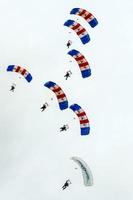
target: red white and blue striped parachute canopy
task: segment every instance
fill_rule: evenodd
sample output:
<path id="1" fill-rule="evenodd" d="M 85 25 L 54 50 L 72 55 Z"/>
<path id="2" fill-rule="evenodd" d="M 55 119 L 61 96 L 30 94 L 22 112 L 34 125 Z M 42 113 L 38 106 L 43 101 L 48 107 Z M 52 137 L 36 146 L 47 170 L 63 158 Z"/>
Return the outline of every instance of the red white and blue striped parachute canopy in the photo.
<path id="1" fill-rule="evenodd" d="M 85 44 L 89 42 L 90 41 L 90 37 L 88 33 L 84 27 L 80 24 L 73 20 L 67 20 L 64 24 L 64 26 L 66 26 L 70 28 L 76 32 L 76 33 L 79 37 L 82 43 Z"/>
<path id="2" fill-rule="evenodd" d="M 59 104 L 59 108 L 62 110 L 66 109 L 67 107 L 68 109 L 68 102 L 67 98 L 65 94 L 61 88 L 60 86 L 59 86 L 55 83 L 51 81 L 47 82 L 43 85 L 48 88 L 54 92 L 57 98 Z"/>
<path id="3" fill-rule="evenodd" d="M 29 82 L 31 82 L 32 78 L 31 74 L 24 68 L 20 66 L 14 65 L 10 65 L 7 67 L 7 71 L 12 72 L 16 72 L 22 75 L 22 77 L 23 75 L 25 79 Z"/>
<path id="4" fill-rule="evenodd" d="M 78 51 L 74 49 L 68 52 L 68 54 L 74 58 L 79 66 L 79 67 L 81 71 L 82 77 L 85 78 L 89 77 L 91 74 L 91 70 L 88 62 L 84 56 L 82 55 L 84 54 L 82 54 Z"/>
<path id="5" fill-rule="evenodd" d="M 81 135 L 88 135 L 90 131 L 90 127 L 88 118 L 84 110 L 77 104 L 74 104 L 70 106 L 70 109 L 73 110 L 78 117 L 80 123 Z"/>
<path id="6" fill-rule="evenodd" d="M 82 17 L 89 23 L 92 28 L 96 26 L 98 23 L 97 19 L 89 12 L 87 10 L 80 8 L 73 8 L 70 13 L 71 14 L 78 15 Z"/>

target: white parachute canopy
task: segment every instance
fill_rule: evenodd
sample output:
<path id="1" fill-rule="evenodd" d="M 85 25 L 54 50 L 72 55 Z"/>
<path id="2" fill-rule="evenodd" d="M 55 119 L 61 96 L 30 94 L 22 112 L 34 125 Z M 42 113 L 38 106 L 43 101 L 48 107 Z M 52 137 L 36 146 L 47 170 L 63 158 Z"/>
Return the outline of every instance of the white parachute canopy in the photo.
<path id="1" fill-rule="evenodd" d="M 77 157 L 72 157 L 71 159 L 79 165 L 82 171 L 83 179 L 85 187 L 86 186 L 92 186 L 93 184 L 93 177 L 91 171 L 89 167 L 81 158 Z"/>

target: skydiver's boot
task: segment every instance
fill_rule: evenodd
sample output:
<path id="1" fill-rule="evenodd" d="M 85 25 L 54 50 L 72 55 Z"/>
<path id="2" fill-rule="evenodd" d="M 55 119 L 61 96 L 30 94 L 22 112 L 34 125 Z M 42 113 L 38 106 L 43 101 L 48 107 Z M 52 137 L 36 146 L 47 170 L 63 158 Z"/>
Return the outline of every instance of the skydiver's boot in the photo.
<path id="1" fill-rule="evenodd" d="M 62 188 L 63 190 L 66 189 L 66 186 L 63 186 Z"/>

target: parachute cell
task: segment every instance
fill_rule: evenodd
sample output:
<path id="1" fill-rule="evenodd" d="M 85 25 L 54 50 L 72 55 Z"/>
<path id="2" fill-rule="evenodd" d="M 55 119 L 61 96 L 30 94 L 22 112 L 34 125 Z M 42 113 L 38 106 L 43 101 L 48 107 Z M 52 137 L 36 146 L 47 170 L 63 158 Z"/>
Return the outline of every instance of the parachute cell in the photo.
<path id="1" fill-rule="evenodd" d="M 98 23 L 97 19 L 89 12 L 87 10 L 80 8 L 73 8 L 70 13 L 71 14 L 78 15 L 82 17 L 89 23 L 92 28 L 96 26 Z"/>
<path id="2" fill-rule="evenodd" d="M 74 49 L 68 52 L 68 54 L 74 58 L 78 64 L 81 71 L 82 77 L 85 78 L 89 77 L 91 74 L 91 70 L 88 62 L 84 56 L 78 51 Z"/>
<path id="3" fill-rule="evenodd" d="M 92 186 L 93 184 L 93 177 L 90 169 L 86 162 L 81 159 L 82 158 L 76 157 L 72 157 L 71 159 L 79 165 L 82 171 L 82 174 L 85 187 L 86 186 Z"/>
<path id="4" fill-rule="evenodd" d="M 88 135 L 90 131 L 90 127 L 88 118 L 84 110 L 77 104 L 74 104 L 70 106 L 70 109 L 73 110 L 78 117 L 80 123 L 81 135 Z"/>
<path id="5" fill-rule="evenodd" d="M 89 34 L 87 32 L 85 28 L 75 21 L 73 20 L 67 20 L 64 24 L 64 26 L 66 26 L 70 28 L 76 32 L 76 33 L 79 37 L 83 44 L 85 44 L 89 42 L 90 40 Z"/>
<path id="6" fill-rule="evenodd" d="M 22 75 L 23 77 L 24 75 L 24 77 L 29 83 L 32 79 L 32 76 L 31 75 L 25 68 L 15 65 L 10 65 L 7 67 L 7 71 L 14 72 L 16 72 Z"/>
<path id="7" fill-rule="evenodd" d="M 60 109 L 63 110 L 67 108 L 68 108 L 68 101 L 66 96 L 62 89 L 59 87 L 61 86 L 59 86 L 55 83 L 51 81 L 47 82 L 43 85 L 48 88 L 54 92 L 57 98 L 59 105 Z"/>

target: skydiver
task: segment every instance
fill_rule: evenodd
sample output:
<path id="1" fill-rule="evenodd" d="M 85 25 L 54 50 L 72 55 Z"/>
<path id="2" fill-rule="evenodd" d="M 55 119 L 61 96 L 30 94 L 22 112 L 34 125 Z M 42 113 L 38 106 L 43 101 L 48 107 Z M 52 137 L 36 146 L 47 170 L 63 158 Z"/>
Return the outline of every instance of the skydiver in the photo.
<path id="1" fill-rule="evenodd" d="M 67 47 L 69 48 L 71 46 L 72 42 L 70 39 L 67 43 Z"/>
<path id="2" fill-rule="evenodd" d="M 66 181 L 62 187 L 63 190 L 67 188 L 71 183 L 71 181 L 69 179 L 67 180 Z"/>
<path id="3" fill-rule="evenodd" d="M 65 76 L 67 81 L 68 77 L 70 77 L 72 73 L 71 71 L 67 71 L 65 75 L 64 74 L 64 78 Z"/>
<path id="4" fill-rule="evenodd" d="M 14 92 L 16 85 L 14 84 L 12 84 L 10 90 L 10 91 Z"/>
<path id="5" fill-rule="evenodd" d="M 40 111 L 42 112 L 48 107 L 48 103 L 47 103 L 43 104 L 43 106 L 39 109 L 43 109 Z"/>
<path id="6" fill-rule="evenodd" d="M 68 127 L 69 129 L 68 125 L 62 125 L 64 126 L 60 127 L 60 132 L 65 131 L 67 131 Z"/>

